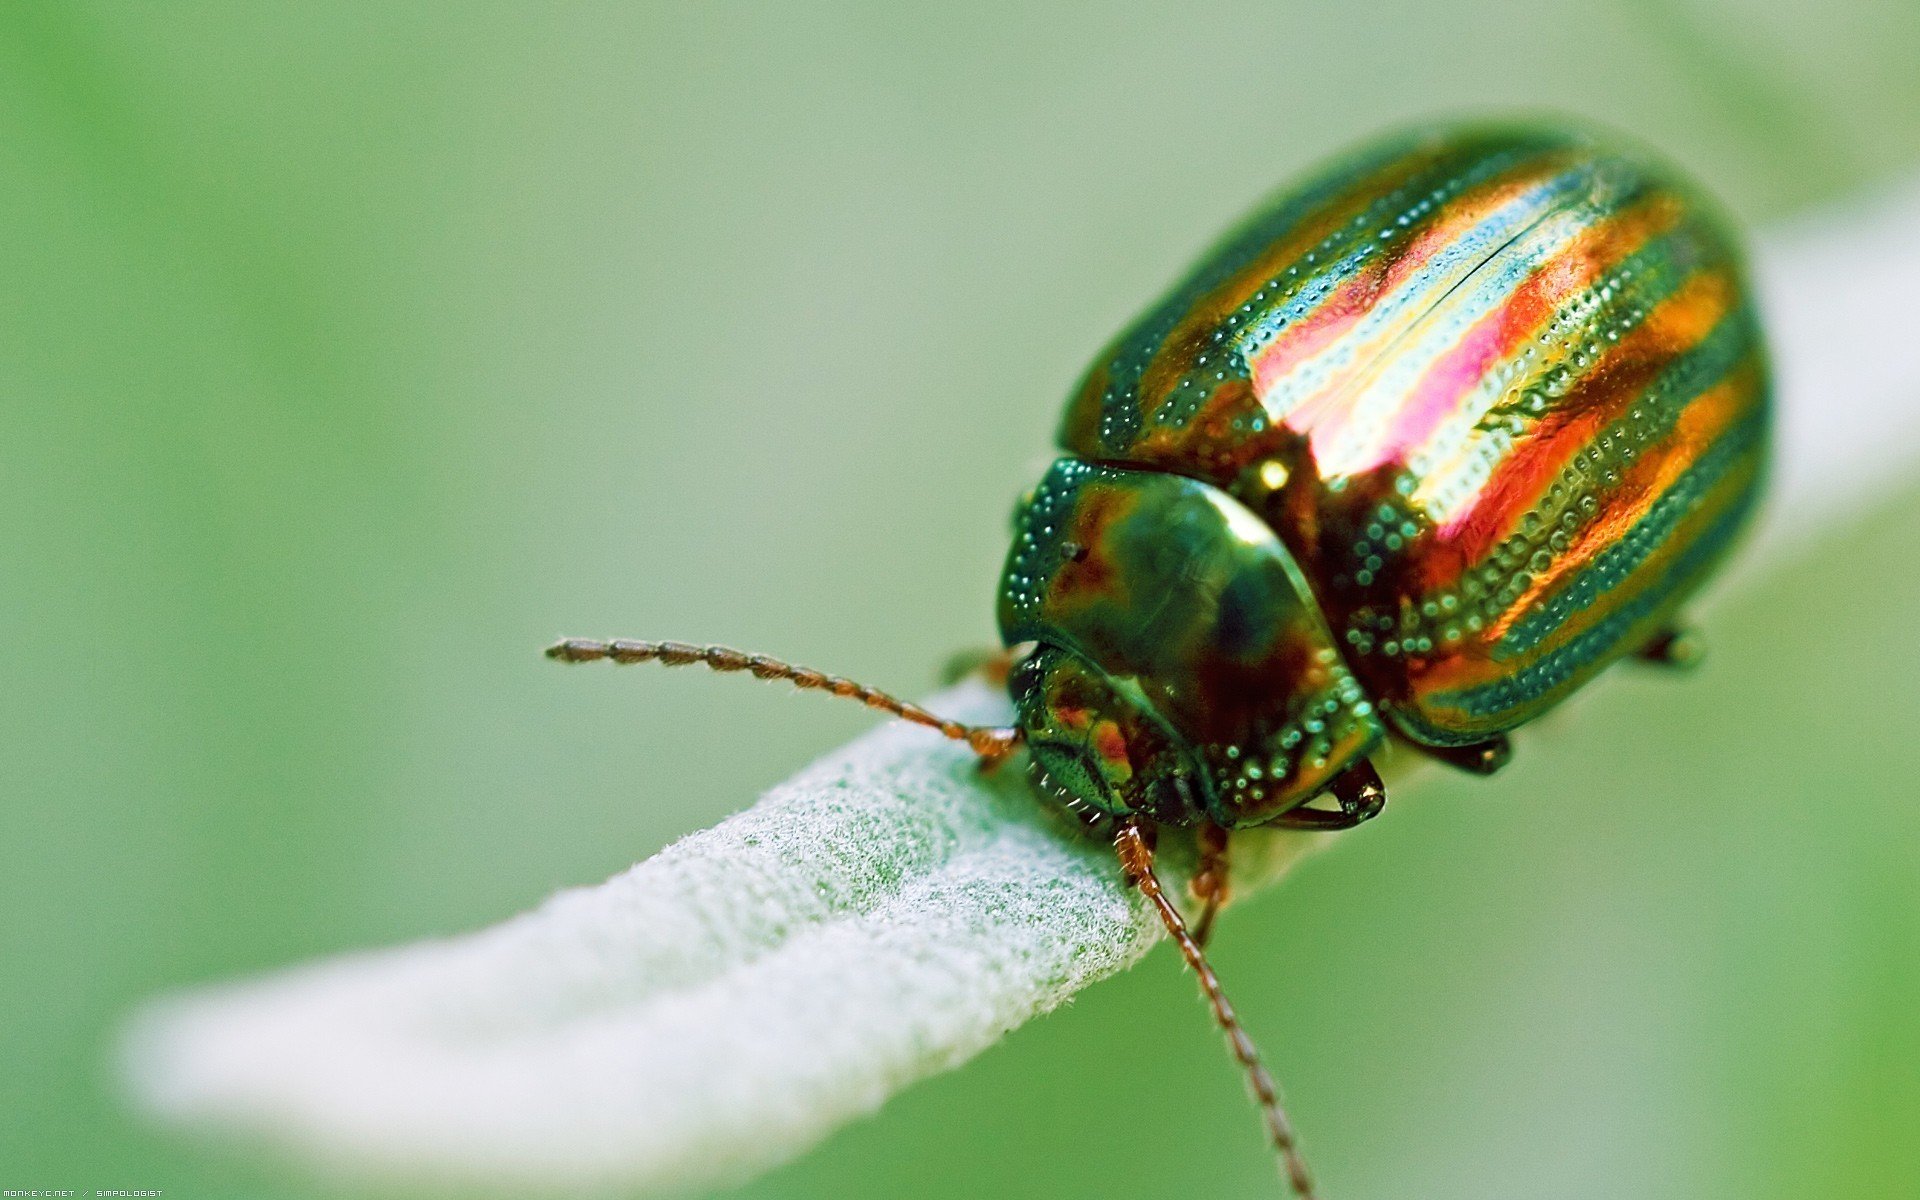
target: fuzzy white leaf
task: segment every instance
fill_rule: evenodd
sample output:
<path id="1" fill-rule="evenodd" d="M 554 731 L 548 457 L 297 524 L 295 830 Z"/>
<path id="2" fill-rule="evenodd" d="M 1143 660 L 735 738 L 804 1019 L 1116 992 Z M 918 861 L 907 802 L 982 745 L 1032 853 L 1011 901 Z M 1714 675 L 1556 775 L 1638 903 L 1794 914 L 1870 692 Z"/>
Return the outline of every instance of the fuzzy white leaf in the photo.
<path id="1" fill-rule="evenodd" d="M 1779 401 L 1775 434 L 1777 455 L 1758 552 L 1746 558 L 1749 571 L 1847 518 L 1920 459 L 1920 341 L 1913 330 L 1915 284 L 1920 278 L 1920 177 L 1876 196 L 1806 215 L 1763 240 L 1754 266 L 1773 357 Z"/>
<path id="2" fill-rule="evenodd" d="M 1137 897 L 1122 889 L 1112 856 L 1037 808 L 1012 780 L 983 781 L 967 751 L 913 727 L 887 726 L 819 762 L 718 827 L 689 837 L 603 885 L 560 893 L 532 912 L 474 935 L 351 957 L 157 1002 L 138 1015 L 129 1041 L 129 1079 L 145 1106 L 176 1121 L 254 1133 L 339 1169 L 437 1181 L 485 1181 L 510 1191 L 594 1188 L 685 1189 L 733 1181 L 790 1158 L 915 1080 L 964 1062 L 1007 1031 L 1140 958 L 1159 934 Z M 1746 551 L 1745 576 L 1846 517 L 1920 454 L 1920 344 L 1905 329 L 1910 278 L 1920 278 L 1920 179 L 1895 194 L 1787 228 L 1764 244 L 1758 270 L 1782 388 L 1778 475 L 1761 536 Z M 1240 887 L 1272 880 L 1320 838 L 1273 833 L 1235 842 Z M 970 685 L 931 700 L 933 708 L 975 721 L 1005 721 L 1005 699 Z"/>

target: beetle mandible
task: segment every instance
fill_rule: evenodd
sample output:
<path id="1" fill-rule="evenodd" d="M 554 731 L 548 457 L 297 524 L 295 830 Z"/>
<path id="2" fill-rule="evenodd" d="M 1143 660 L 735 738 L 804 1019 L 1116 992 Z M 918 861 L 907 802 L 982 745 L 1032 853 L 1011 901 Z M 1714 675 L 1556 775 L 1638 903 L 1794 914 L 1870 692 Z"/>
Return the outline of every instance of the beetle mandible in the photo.
<path id="1" fill-rule="evenodd" d="M 1143 890 L 1196 972 L 1256 1093 L 1293 1189 L 1310 1197 L 1312 1184 L 1274 1089 L 1201 951 L 1225 891 L 1228 833 L 1256 825 L 1340 830 L 1377 815 L 1387 797 L 1369 758 L 1391 738 L 1468 770 L 1493 771 L 1509 757 L 1507 736 L 1625 656 L 1682 664 L 1698 653 L 1677 612 L 1722 557 L 1757 498 L 1767 457 L 1770 391 L 1763 341 L 1737 249 L 1715 207 L 1668 168 L 1584 131 L 1549 126 L 1459 125 L 1414 130 L 1351 153 L 1257 211 L 1097 357 L 1067 406 L 1057 460 L 1019 506 L 997 606 L 1016 723 L 1004 729 L 961 725 L 862 685 L 758 655 L 670 642 L 562 640 L 548 654 L 566 661 L 696 663 L 842 694 L 965 741 L 990 765 L 1024 747 L 1034 782 L 1113 838 L 1128 881 Z M 1192 888 L 1205 906 L 1192 929 L 1162 891 L 1153 863 L 1153 833 L 1161 826 L 1200 828 L 1203 854 Z"/>

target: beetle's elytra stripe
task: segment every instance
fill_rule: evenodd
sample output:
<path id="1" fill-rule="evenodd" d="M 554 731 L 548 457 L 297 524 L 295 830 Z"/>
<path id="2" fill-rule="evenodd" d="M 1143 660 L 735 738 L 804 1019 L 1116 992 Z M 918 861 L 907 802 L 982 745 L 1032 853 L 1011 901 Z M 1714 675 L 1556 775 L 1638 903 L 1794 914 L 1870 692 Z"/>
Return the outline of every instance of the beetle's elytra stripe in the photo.
<path id="1" fill-rule="evenodd" d="M 1671 300 L 1689 322 L 1713 321 L 1711 331 L 1678 358 L 1652 359 L 1665 367 L 1649 381 L 1616 392 L 1632 401 L 1624 411 L 1593 403 L 1584 409 L 1614 418 L 1598 425 L 1574 421 L 1554 439 L 1571 453 L 1563 458 L 1543 444 L 1520 465 L 1509 463 L 1506 497 L 1487 502 L 1488 529 L 1522 532 L 1469 539 L 1480 551 L 1462 555 L 1463 573 L 1420 578 L 1438 590 L 1412 589 L 1407 607 L 1453 597 L 1482 620 L 1478 643 L 1484 654 L 1448 655 L 1449 638 L 1430 621 L 1391 620 L 1391 637 L 1366 637 L 1368 611 L 1348 643 L 1358 651 L 1406 655 L 1409 638 L 1430 637 L 1437 645 L 1398 697 L 1403 714 L 1441 707 L 1475 719 L 1499 713 L 1492 697 L 1523 706 L 1539 703 L 1601 661 L 1592 652 L 1607 642 L 1587 625 L 1623 638 L 1643 613 L 1669 609 L 1696 577 L 1659 567 L 1662 553 L 1690 541 L 1678 534 L 1682 521 L 1730 507 L 1743 512 L 1756 482 L 1754 466 L 1764 449 L 1764 413 L 1750 403 L 1763 378 L 1750 314 L 1722 309 L 1734 293 L 1697 278 Z M 1650 360 L 1625 338 L 1612 378 L 1630 378 Z M 1476 676 L 1488 681 L 1473 705 L 1442 700 Z M 1595 513 L 1583 520 L 1574 506 L 1591 502 Z M 1543 487 L 1542 469 L 1562 463 Z"/>
<path id="2" fill-rule="evenodd" d="M 1737 429 L 1721 432 L 1706 452 L 1685 473 L 1657 492 L 1638 521 L 1586 561 L 1578 572 L 1569 573 L 1541 591 L 1550 593 L 1522 610 L 1525 615 L 1498 637 L 1495 656 L 1509 659 L 1531 652 L 1562 631 L 1576 615 L 1588 611 L 1660 552 L 1671 551 L 1673 535 L 1683 522 L 1705 512 L 1717 512 L 1739 504 L 1744 497 L 1740 489 L 1726 487 L 1730 481 L 1747 482 L 1739 473 L 1753 469 L 1760 440 L 1759 424 L 1749 415 Z M 1671 570 L 1642 587 L 1645 597 L 1657 603 L 1660 598 L 1659 584 L 1670 582 Z"/>
<path id="3" fill-rule="evenodd" d="M 1739 530 L 1753 501 L 1764 432 L 1762 419 L 1753 414 L 1715 448 L 1651 513 L 1531 624 L 1501 641 L 1502 649 L 1535 650 L 1549 632 L 1558 637 L 1493 681 L 1459 691 L 1437 690 L 1428 697 L 1429 707 L 1453 709 L 1472 719 L 1540 702 L 1581 679 L 1600 652 L 1637 629 L 1649 633 L 1649 619 L 1662 613 L 1675 591 L 1716 559 Z M 1585 608 L 1623 580 L 1637 574 L 1647 578 L 1633 594 L 1599 610 Z M 1566 617 L 1580 611 L 1601 611 L 1605 615 L 1574 631 Z M 1676 537 L 1684 523 L 1701 527 L 1691 537 Z"/>
<path id="4" fill-rule="evenodd" d="M 1240 344 L 1252 367 L 1255 392 L 1270 419 L 1310 426 L 1314 422 L 1302 409 L 1326 410 L 1333 395 L 1354 386 L 1356 372 L 1386 359 L 1389 346 L 1406 336 L 1411 325 L 1443 304 L 1462 309 L 1458 294 L 1463 287 L 1510 291 L 1515 277 L 1530 274 L 1534 266 L 1524 251 L 1507 253 L 1585 190 L 1591 172 L 1574 170 L 1544 178 L 1506 179 L 1499 185 L 1462 197 L 1458 205 L 1443 212 L 1391 265 L 1338 288 L 1321 309 L 1330 319 L 1305 314 L 1301 323 L 1321 346 L 1308 354 L 1292 340 L 1276 336 L 1263 346 L 1258 325 Z M 1365 420 L 1364 407 L 1354 418 Z"/>
<path id="5" fill-rule="evenodd" d="M 1568 641 L 1554 653 L 1471 690 L 1458 693 L 1437 692 L 1428 697 L 1427 706 L 1431 711 L 1456 713 L 1459 723 L 1476 722 L 1561 698 L 1589 674 L 1592 663 L 1636 631 L 1650 632 L 1657 626 L 1648 618 L 1659 611 L 1662 592 L 1639 595 L 1607 613 L 1606 618 Z M 1744 503 L 1690 540 L 1685 553 L 1677 557 L 1669 574 L 1677 580 L 1707 568 L 1723 554 L 1748 516 L 1749 506 Z"/>
<path id="6" fill-rule="evenodd" d="M 1458 416 L 1450 450 L 1459 466 L 1438 461 L 1439 447 L 1418 447 L 1406 460 L 1418 479 L 1413 495 L 1446 535 L 1463 537 L 1459 552 L 1470 558 L 1481 558 L 1490 547 L 1485 540 L 1505 525 L 1488 505 L 1532 500 L 1538 490 L 1516 481 L 1551 477 L 1560 471 L 1609 417 L 1575 395 L 1589 376 L 1617 381 L 1630 367 L 1645 316 L 1677 286 L 1667 236 L 1631 250 L 1603 275 L 1594 268 L 1597 262 L 1615 262 L 1598 251 L 1625 252 L 1630 244 L 1624 240 L 1545 267 L 1535 281 L 1565 281 L 1570 285 L 1550 297 L 1554 309 L 1541 317 L 1527 294 L 1535 280 L 1515 293 L 1521 309 L 1515 322 L 1521 335 L 1500 362 L 1483 364 L 1488 382 Z M 1560 348 L 1575 340 L 1560 333 L 1570 324 L 1589 330 L 1597 359 L 1584 373 L 1529 352 L 1544 344 Z M 1534 441 L 1524 459 L 1507 453 L 1522 434 Z M 1578 358 L 1580 350 L 1563 351 L 1559 358 Z M 1512 306 L 1495 315 L 1507 317 Z"/>
<path id="7" fill-rule="evenodd" d="M 1594 449 L 1620 444 L 1630 453 L 1666 433 L 1682 408 L 1734 365 L 1740 355 L 1751 349 L 1750 323 L 1724 321 L 1737 296 L 1726 277 L 1695 275 L 1673 294 L 1641 302 L 1654 305 L 1638 323 L 1614 325 L 1608 345 L 1585 375 L 1563 385 L 1563 403 L 1549 412 L 1516 414 L 1518 431 L 1529 438 L 1528 454 L 1503 457 L 1483 483 L 1470 525 L 1460 517 L 1441 525 L 1440 533 L 1452 536 L 1460 554 L 1472 563 L 1482 560 L 1533 511 L 1543 518 L 1555 517 L 1584 492 L 1569 476 L 1584 473 L 1583 460 L 1594 458 Z M 1585 527 L 1592 534 L 1603 537 L 1618 531 L 1634 518 L 1616 509 Z M 1570 483 L 1559 503 L 1545 498 L 1553 479 Z M 1690 347 L 1676 356 L 1673 346 Z"/>
<path id="8" fill-rule="evenodd" d="M 1065 448 L 1088 457 L 1188 474 L 1226 488 L 1267 519 L 1301 562 L 1353 668 L 1404 731 L 1429 742 L 1466 742 L 1523 722 L 1622 652 L 1697 585 L 1751 504 L 1766 446 L 1768 374 L 1738 260 L 1710 210 L 1658 168 L 1574 134 L 1466 129 L 1404 140 L 1341 166 L 1249 223 L 1113 345 L 1088 374 L 1062 425 Z"/>
<path id="9" fill-rule="evenodd" d="M 1416 324 L 1397 333 L 1394 346 L 1314 399 L 1288 422 L 1308 434 L 1318 469 L 1328 476 L 1356 475 L 1389 464 L 1411 464 L 1436 456 L 1434 442 L 1450 434 L 1455 443 L 1513 389 L 1512 384 L 1535 366 L 1537 340 L 1566 307 L 1589 290 L 1599 254 L 1620 224 L 1628 236 L 1640 231 L 1636 222 L 1617 220 L 1595 225 L 1591 219 L 1564 213 L 1543 219 L 1430 307 Z M 1417 487 L 1444 488 L 1447 478 L 1430 464 Z"/>
<path id="10" fill-rule="evenodd" d="M 1588 320 L 1606 319 L 1608 337 L 1621 338 L 1633 330 L 1648 307 L 1671 287 L 1662 245 L 1680 215 L 1670 197 L 1656 197 L 1601 225 L 1580 254 L 1562 253 L 1541 264 L 1504 305 L 1488 313 L 1468 336 L 1497 330 L 1493 344 L 1475 362 L 1445 365 L 1462 372 L 1461 391 L 1425 440 L 1403 439 L 1404 461 L 1416 482 L 1412 498 L 1444 529 L 1453 534 L 1496 468 L 1506 461 L 1503 452 L 1511 438 L 1488 437 L 1480 427 L 1484 421 L 1511 435 L 1516 422 L 1524 428 L 1573 386 L 1573 377 L 1526 354 L 1534 345 L 1555 340 L 1555 325 L 1586 314 Z"/>
<path id="11" fill-rule="evenodd" d="M 1612 471 L 1620 477 L 1612 490 L 1624 499 L 1608 507 L 1605 518 L 1587 523 L 1567 543 L 1547 570 L 1534 573 L 1533 584 L 1515 601 L 1514 615 L 1530 614 L 1534 606 L 1561 578 L 1574 576 L 1609 554 L 1619 541 L 1641 526 L 1647 514 L 1666 502 L 1697 463 L 1721 448 L 1721 439 L 1735 437 L 1731 425 L 1747 417 L 1737 401 L 1752 388 L 1757 367 L 1749 323 L 1729 321 L 1661 377 L 1638 408 L 1641 418 L 1612 423 L 1591 441 L 1620 448 L 1615 459 L 1585 468 L 1587 473 Z M 1492 627 L 1494 636 L 1502 636 L 1512 621 L 1504 620 Z"/>
<path id="12" fill-rule="evenodd" d="M 1228 240 L 1110 351 L 1089 375 L 1077 406 L 1099 431 L 1094 457 L 1119 457 L 1140 436 L 1147 413 L 1165 425 L 1192 411 L 1212 384 L 1245 374 L 1244 362 L 1225 345 L 1248 326 L 1318 309 L 1348 278 L 1371 278 L 1377 288 L 1387 277 L 1378 264 L 1398 262 L 1404 250 L 1466 196 L 1471 204 L 1478 188 L 1537 157 L 1566 156 L 1564 138 L 1541 136 L 1511 144 L 1412 139 L 1404 152 L 1364 157 L 1352 169 L 1333 172 L 1299 200 L 1284 202 Z"/>

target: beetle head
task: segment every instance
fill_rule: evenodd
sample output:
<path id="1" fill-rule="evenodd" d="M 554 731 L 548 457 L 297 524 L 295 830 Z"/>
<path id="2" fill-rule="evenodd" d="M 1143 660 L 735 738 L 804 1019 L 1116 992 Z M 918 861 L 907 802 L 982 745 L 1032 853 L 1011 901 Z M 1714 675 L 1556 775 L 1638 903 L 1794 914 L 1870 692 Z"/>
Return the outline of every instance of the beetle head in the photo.
<path id="1" fill-rule="evenodd" d="M 1050 745 L 1033 756 L 1038 769 L 1081 801 L 1107 811 L 1152 815 L 1162 823 L 1187 824 L 1203 817 L 1230 829 L 1262 824 L 1313 798 L 1385 737 L 1380 717 L 1342 658 L 1307 577 L 1269 524 L 1222 489 L 1171 472 L 1109 466 L 1063 457 L 1020 506 L 998 601 L 1003 642 L 1039 644 L 1013 688 L 1027 741 Z"/>
<path id="2" fill-rule="evenodd" d="M 1035 783 L 1066 804 L 1114 815 L 1142 815 L 1164 824 L 1187 825 L 1205 816 L 1207 778 L 1186 740 L 1170 727 L 1136 685 L 1117 682 L 1076 653 L 1044 643 L 1013 667 L 1008 680 Z"/>

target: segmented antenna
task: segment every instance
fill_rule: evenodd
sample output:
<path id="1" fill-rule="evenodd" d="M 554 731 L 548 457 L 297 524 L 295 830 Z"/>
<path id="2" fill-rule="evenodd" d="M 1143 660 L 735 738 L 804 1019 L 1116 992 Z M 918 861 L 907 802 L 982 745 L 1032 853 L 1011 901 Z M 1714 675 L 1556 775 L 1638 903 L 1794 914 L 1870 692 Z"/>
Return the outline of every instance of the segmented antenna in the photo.
<path id="1" fill-rule="evenodd" d="M 965 743 L 988 764 L 997 764 L 1019 746 L 1022 733 L 1015 727 L 974 726 L 936 716 L 923 708 L 866 685 L 809 668 L 723 646 L 702 646 L 670 641 L 652 642 L 626 639 L 600 640 L 565 638 L 546 649 L 546 656 L 561 662 L 578 663 L 604 660 L 619 664 L 657 662 L 666 666 L 701 665 L 718 672 L 748 672 L 762 680 L 781 680 L 803 690 L 823 690 L 936 731 L 949 738 Z"/>
<path id="2" fill-rule="evenodd" d="M 1114 844 L 1125 873 L 1148 898 L 1191 969 L 1195 973 L 1233 1055 L 1243 1069 L 1291 1188 L 1303 1200 L 1315 1200 L 1314 1185 L 1273 1079 L 1240 1022 L 1205 954 L 1188 930 L 1183 917 L 1166 896 L 1154 868 L 1154 851 L 1138 822 L 1128 821 L 1119 828 Z"/>

